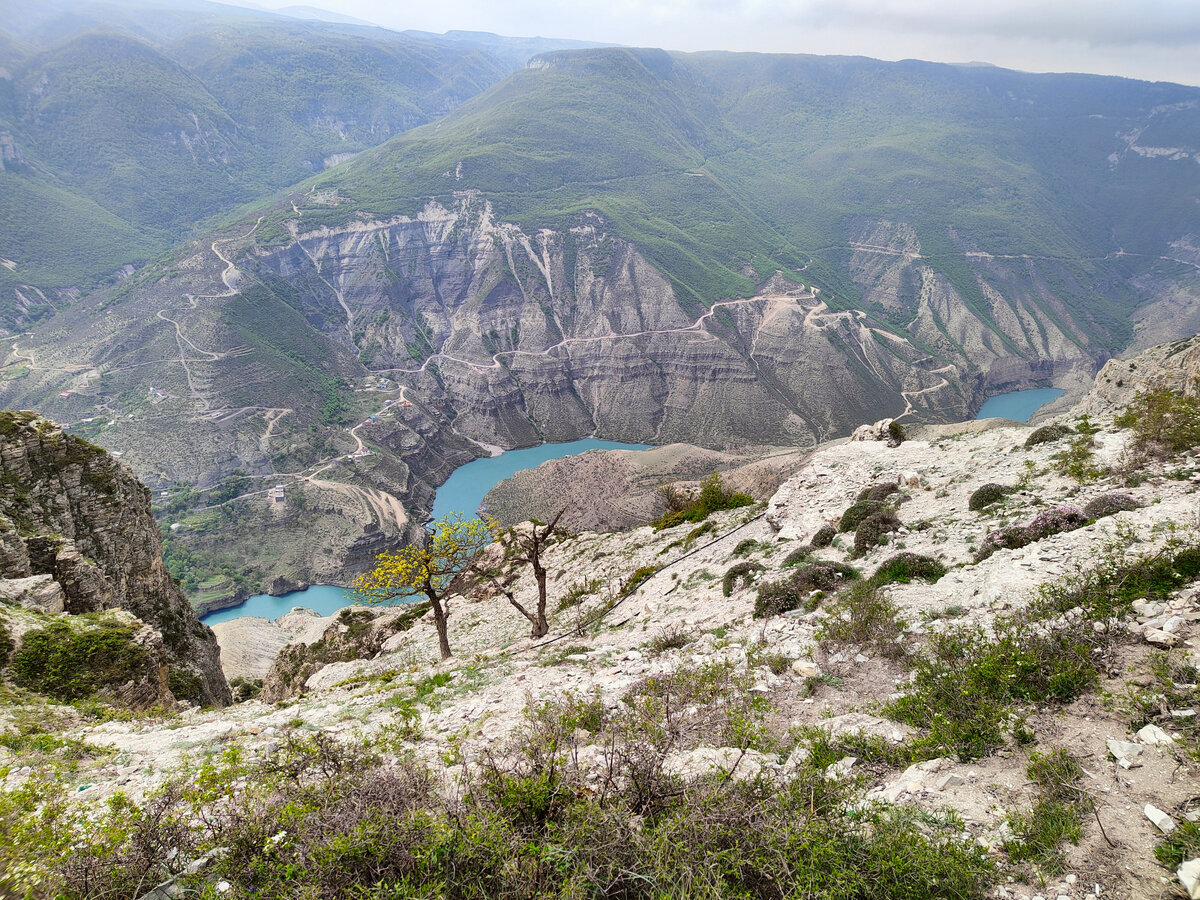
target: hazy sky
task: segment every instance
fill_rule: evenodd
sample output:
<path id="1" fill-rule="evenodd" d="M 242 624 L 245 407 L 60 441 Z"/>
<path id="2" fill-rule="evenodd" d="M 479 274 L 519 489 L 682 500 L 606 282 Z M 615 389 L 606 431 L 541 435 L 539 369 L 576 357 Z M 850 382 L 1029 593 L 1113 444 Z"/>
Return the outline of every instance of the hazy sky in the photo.
<path id="1" fill-rule="evenodd" d="M 421 0 L 256 0 L 263 6 L 312 5 L 348 14 L 394 29 L 413 28 L 441 32 L 451 29 L 482 30 L 511 35 L 539 35 L 685 50 L 716 49 L 865 55 L 889 60 L 912 58 L 954 62 L 979 61 L 1033 71 L 1080 71 L 1200 85 L 1200 0 L 802 0 L 507 0 Z"/>

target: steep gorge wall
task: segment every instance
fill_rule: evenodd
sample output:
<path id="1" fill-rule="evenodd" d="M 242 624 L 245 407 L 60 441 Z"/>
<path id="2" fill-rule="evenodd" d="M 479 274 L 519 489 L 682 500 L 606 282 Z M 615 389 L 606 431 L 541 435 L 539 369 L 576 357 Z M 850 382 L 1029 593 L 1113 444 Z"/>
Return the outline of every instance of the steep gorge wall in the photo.
<path id="1" fill-rule="evenodd" d="M 219 665 L 219 650 L 210 629 L 201 624 L 162 563 L 162 540 L 150 509 L 149 491 L 123 466 L 101 449 L 65 433 L 51 422 L 34 414 L 5 412 L 0 413 L 0 577 L 11 579 L 51 576 L 40 588 L 49 610 L 77 614 L 122 608 L 161 633 L 168 666 L 182 675 L 172 682 L 195 691 L 189 699 L 222 706 L 230 701 L 230 692 Z"/>
<path id="2" fill-rule="evenodd" d="M 490 203 L 468 192 L 450 209 L 431 202 L 419 216 L 305 231 L 302 220 L 293 221 L 293 240 L 281 248 L 257 251 L 253 263 L 262 278 L 284 279 L 299 290 L 295 301 L 309 322 L 356 350 L 365 365 L 412 385 L 420 397 L 452 409 L 455 428 L 474 438 L 508 447 L 599 433 L 610 438 L 658 442 L 808 444 L 849 430 L 864 421 L 898 415 L 911 405 L 914 414 L 939 420 L 967 417 L 988 392 L 1038 384 L 1075 372 L 1090 378 L 1101 354 L 1079 336 L 1086 333 L 1046 286 L 1035 261 L 974 255 L 980 297 L 968 302 L 923 254 L 910 228 L 879 222 L 851 254 L 847 265 L 862 293 L 860 312 L 839 299 L 777 276 L 760 286 L 759 297 L 723 301 L 708 310 L 680 294 L 636 247 L 614 236 L 601 216 L 584 213 L 573 227 L 528 231 L 494 219 Z"/>

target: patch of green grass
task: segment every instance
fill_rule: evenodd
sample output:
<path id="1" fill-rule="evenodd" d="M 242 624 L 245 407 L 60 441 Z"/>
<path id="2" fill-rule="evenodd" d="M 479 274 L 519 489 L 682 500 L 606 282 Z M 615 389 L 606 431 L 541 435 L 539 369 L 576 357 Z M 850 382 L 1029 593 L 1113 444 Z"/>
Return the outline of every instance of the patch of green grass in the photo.
<path id="1" fill-rule="evenodd" d="M 95 614 L 75 617 L 72 623 L 52 622 L 25 633 L 11 660 L 11 671 L 15 684 L 65 702 L 88 698 L 101 691 L 110 692 L 130 681 L 142 679 L 154 682 L 157 678 L 156 666 L 147 651 L 133 641 L 134 627 Z"/>
<path id="2" fill-rule="evenodd" d="M 1081 787 L 1082 769 L 1063 747 L 1050 752 L 1031 754 L 1027 774 L 1033 783 L 1036 794 L 1033 804 L 1027 812 L 1015 812 L 1009 815 L 1007 821 L 1013 836 L 1002 844 L 1013 862 L 1031 861 L 1044 875 L 1053 876 L 1063 872 L 1064 861 L 1061 845 L 1065 842 L 1078 843 L 1081 835 L 1083 817 L 1091 811 L 1093 800 Z"/>
<path id="3" fill-rule="evenodd" d="M 1177 828 L 1169 835 L 1165 836 L 1155 848 L 1154 855 L 1159 863 L 1174 871 L 1187 860 L 1200 857 L 1200 824 L 1184 819 L 1177 823 Z"/>

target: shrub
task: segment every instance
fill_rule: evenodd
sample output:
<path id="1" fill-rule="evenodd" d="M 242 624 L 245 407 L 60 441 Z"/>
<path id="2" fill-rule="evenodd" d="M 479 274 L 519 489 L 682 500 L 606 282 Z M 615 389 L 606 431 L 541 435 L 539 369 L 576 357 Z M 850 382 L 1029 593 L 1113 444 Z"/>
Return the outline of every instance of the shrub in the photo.
<path id="1" fill-rule="evenodd" d="M 1076 429 L 1077 435 L 1071 440 L 1066 448 L 1055 455 L 1056 467 L 1059 472 L 1081 483 L 1093 481 L 1103 474 L 1101 469 L 1096 466 L 1093 460 L 1093 450 L 1095 445 L 1093 437 L 1100 429 L 1090 421 L 1090 417 L 1084 414 L 1077 421 Z"/>
<path id="2" fill-rule="evenodd" d="M 838 532 L 834 526 L 827 524 L 820 527 L 814 535 L 811 541 L 811 546 L 818 549 L 827 547 L 831 545 Z"/>
<path id="3" fill-rule="evenodd" d="M 815 560 L 809 547 L 803 546 L 790 552 L 784 559 L 781 564 L 782 567 L 791 567 L 808 564 Z"/>
<path id="4" fill-rule="evenodd" d="M 758 562 L 744 561 L 731 566 L 726 572 L 722 581 L 722 588 L 723 596 L 728 597 L 732 595 L 736 585 L 749 586 L 755 578 L 757 573 L 764 570 L 764 566 Z"/>
<path id="5" fill-rule="evenodd" d="M 748 538 L 739 542 L 735 547 L 731 555 L 734 557 L 748 556 L 767 548 L 768 546 L 757 540 L 752 538 Z"/>
<path id="6" fill-rule="evenodd" d="M 839 533 L 846 533 L 854 531 L 863 520 L 876 513 L 887 509 L 887 505 L 881 501 L 867 500 L 862 500 L 856 502 L 843 513 L 839 521 L 838 528 Z"/>
<path id="7" fill-rule="evenodd" d="M 906 624 L 898 616 L 898 609 L 869 583 L 859 582 L 854 585 L 827 608 L 826 615 L 816 633 L 817 640 L 824 645 L 853 645 L 888 657 L 899 658 L 906 654 L 901 640 Z"/>
<path id="8" fill-rule="evenodd" d="M 1080 508 L 1068 505 L 1061 505 L 1042 512 L 1026 525 L 1010 526 L 988 533 L 974 560 L 980 562 L 989 557 L 998 549 L 1017 549 L 1052 535 L 1073 530 L 1088 524 L 1091 520 Z"/>
<path id="9" fill-rule="evenodd" d="M 663 629 L 648 643 L 648 649 L 655 653 L 660 654 L 672 649 L 681 649 L 695 640 L 694 635 L 679 625 L 673 625 Z"/>
<path id="10" fill-rule="evenodd" d="M 1097 497 L 1087 503 L 1083 509 L 1085 516 L 1091 520 L 1096 520 L 1113 515 L 1119 512 L 1133 510 L 1138 508 L 1142 505 L 1130 495 L 1122 493 L 1109 493 Z"/>
<path id="11" fill-rule="evenodd" d="M 168 671 L 168 686 L 172 695 L 178 700 L 196 704 L 200 703 L 203 697 L 202 686 L 202 680 L 199 674 L 189 669 L 171 666 Z"/>
<path id="12" fill-rule="evenodd" d="M 1013 488 L 994 483 L 988 483 L 975 490 L 970 496 L 968 504 L 969 509 L 973 511 L 980 511 L 1000 501 L 1006 496 L 1013 491 Z"/>
<path id="13" fill-rule="evenodd" d="M 815 607 L 814 592 L 835 590 L 860 577 L 860 573 L 854 568 L 842 563 L 816 562 L 798 569 L 787 578 L 760 586 L 753 613 L 755 618 L 765 618 L 803 607 L 810 610 Z"/>
<path id="14" fill-rule="evenodd" d="M 642 566 L 631 573 L 621 586 L 620 595 L 632 594 L 639 586 L 651 577 L 658 571 L 658 568 L 653 566 Z"/>
<path id="15" fill-rule="evenodd" d="M 888 437 L 888 447 L 896 447 L 902 444 L 907 436 L 905 426 L 894 420 L 887 425 Z"/>
<path id="16" fill-rule="evenodd" d="M 229 684 L 235 702 L 244 702 L 258 697 L 263 687 L 263 678 L 247 678 L 238 676 L 230 680 Z"/>
<path id="17" fill-rule="evenodd" d="M 870 515 L 859 524 L 855 530 L 854 556 L 862 556 L 882 543 L 884 535 L 899 529 L 901 522 L 889 509 Z"/>
<path id="18" fill-rule="evenodd" d="M 1113 420 L 1118 427 L 1131 429 L 1133 433 L 1131 447 L 1135 450 L 1160 458 L 1168 458 L 1200 444 L 1200 398 L 1162 386 L 1154 386 L 1138 394 L 1124 412 Z"/>
<path id="19" fill-rule="evenodd" d="M 1056 423 L 1039 427 L 1031 434 L 1027 438 L 1024 444 L 1025 449 L 1029 449 L 1042 444 L 1055 442 L 1074 432 L 1070 426 L 1062 423 Z"/>
<path id="20" fill-rule="evenodd" d="M 1077 529 L 1089 523 L 1089 518 L 1080 508 L 1070 505 L 1059 505 L 1041 513 L 1032 520 L 1027 527 L 1034 541 L 1056 534 Z"/>
<path id="21" fill-rule="evenodd" d="M 574 582 L 570 585 L 558 604 L 557 611 L 561 611 L 579 605 L 586 597 L 600 589 L 602 582 L 598 577 Z"/>
<path id="22" fill-rule="evenodd" d="M 10 633 L 3 623 L 0 623 L 0 668 L 6 665 L 14 648 L 14 643 Z"/>
<path id="23" fill-rule="evenodd" d="M 862 502 L 867 500 L 879 502 L 883 501 L 893 494 L 899 492 L 899 485 L 894 481 L 888 481 L 886 482 L 879 482 L 864 489 L 856 496 L 856 502 Z"/>
<path id="24" fill-rule="evenodd" d="M 910 583 L 914 578 L 933 583 L 940 579 L 948 571 L 941 562 L 930 557 L 904 551 L 885 560 L 871 577 L 870 583 L 877 588 L 892 583 Z"/>
<path id="25" fill-rule="evenodd" d="M 21 686 L 64 701 L 84 699 L 106 689 L 114 689 L 129 682 L 144 678 L 154 680 L 157 667 L 147 650 L 132 641 L 135 630 L 132 626 L 104 620 L 93 619 L 85 624 L 58 622 L 26 632 L 12 657 L 11 668 L 15 682 Z"/>
<path id="26" fill-rule="evenodd" d="M 677 491 L 669 496 L 663 492 L 667 508 L 663 515 L 652 524 L 656 531 L 678 525 L 688 521 L 697 523 L 701 522 L 714 512 L 752 505 L 754 501 L 752 497 L 743 493 L 726 491 L 720 473 L 714 473 L 702 479 L 698 495 L 693 499 L 682 499 Z"/>

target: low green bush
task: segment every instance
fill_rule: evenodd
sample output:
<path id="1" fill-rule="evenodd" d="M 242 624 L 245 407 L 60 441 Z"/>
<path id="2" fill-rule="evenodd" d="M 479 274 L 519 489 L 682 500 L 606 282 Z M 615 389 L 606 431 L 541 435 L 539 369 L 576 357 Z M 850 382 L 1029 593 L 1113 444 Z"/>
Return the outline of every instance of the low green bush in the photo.
<path id="1" fill-rule="evenodd" d="M 1020 620 L 999 620 L 994 637 L 975 627 L 962 627 L 930 635 L 923 653 L 913 658 L 913 678 L 905 693 L 888 707 L 888 714 L 900 721 L 929 731 L 923 740 L 945 752 L 967 759 L 982 758 L 1003 745 L 1012 721 L 1010 713 L 1014 705 L 1036 703 L 1068 703 L 1100 683 L 1101 649 L 1108 643 L 1086 621 L 1071 627 L 1042 628 Z"/>
<path id="2" fill-rule="evenodd" d="M 872 514 L 860 522 L 855 530 L 854 553 L 856 557 L 863 556 L 871 550 L 883 543 L 884 536 L 897 530 L 901 524 L 897 516 L 889 508 Z"/>
<path id="3" fill-rule="evenodd" d="M 628 576 L 623 583 L 620 590 L 620 595 L 626 595 L 631 593 L 656 573 L 659 569 L 654 566 L 642 566 L 637 569 Z"/>
<path id="4" fill-rule="evenodd" d="M 874 514 L 888 510 L 888 505 L 881 501 L 871 500 L 860 500 L 844 511 L 839 520 L 838 532 L 843 533 L 853 532 L 863 520 Z"/>
<path id="5" fill-rule="evenodd" d="M 753 582 L 758 573 L 764 570 L 764 566 L 758 562 L 750 561 L 743 561 L 732 566 L 727 570 L 722 580 L 722 588 L 723 596 L 727 597 L 731 596 L 737 585 L 748 586 Z"/>
<path id="6" fill-rule="evenodd" d="M 824 610 L 825 616 L 816 632 L 816 639 L 824 646 L 832 645 L 838 647 L 853 646 L 892 658 L 903 658 L 906 654 L 902 639 L 907 624 L 900 618 L 898 608 L 867 582 L 856 582 Z"/>
<path id="7" fill-rule="evenodd" d="M 701 522 L 714 512 L 752 505 L 755 501 L 751 496 L 738 492 L 731 492 L 725 489 L 721 475 L 715 472 L 702 480 L 698 495 L 689 501 L 679 497 L 677 493 L 666 494 L 668 510 L 652 524 L 656 531 L 676 526 L 685 522 Z"/>
<path id="8" fill-rule="evenodd" d="M 681 649 L 694 641 L 695 637 L 691 632 L 679 626 L 668 626 L 660 631 L 649 643 L 646 647 L 653 653 L 660 654 L 673 649 Z"/>
<path id="9" fill-rule="evenodd" d="M 1091 520 L 1096 520 L 1110 516 L 1123 511 L 1128 511 L 1140 508 L 1141 503 L 1129 494 L 1121 493 L 1107 493 L 1093 499 L 1086 504 L 1083 509 L 1085 516 Z"/>
<path id="10" fill-rule="evenodd" d="M 826 592 L 835 591 L 859 578 L 861 573 L 852 567 L 840 562 L 815 562 L 799 568 L 783 579 L 762 584 L 759 589 L 753 613 L 755 618 L 765 618 L 800 608 L 815 609 L 814 592 Z"/>
<path id="11" fill-rule="evenodd" d="M 769 545 L 752 538 L 748 538 L 739 542 L 735 547 L 731 555 L 734 557 L 739 557 L 748 556 L 763 550 L 769 549 Z"/>
<path id="12" fill-rule="evenodd" d="M 826 524 L 817 530 L 811 541 L 811 546 L 818 549 L 830 546 L 835 538 L 838 532 L 837 528 L 832 525 Z"/>
<path id="13" fill-rule="evenodd" d="M 56 622 L 26 632 L 11 659 L 11 671 L 15 682 L 20 686 L 63 701 L 84 699 L 139 679 L 156 680 L 157 666 L 147 650 L 133 641 L 135 629 L 131 626 L 92 616 L 80 617 L 74 623 Z"/>
<path id="14" fill-rule="evenodd" d="M 930 557 L 909 552 L 903 552 L 887 559 L 880 565 L 870 579 L 871 586 L 878 587 L 893 583 L 909 583 L 915 579 L 933 583 L 939 580 L 947 571 L 946 567 L 939 561 Z"/>
<path id="15" fill-rule="evenodd" d="M 1061 505 L 1042 512 L 1026 525 L 1007 526 L 996 531 L 988 533 L 980 549 L 976 553 L 975 560 L 976 564 L 986 559 L 999 549 L 1018 549 L 1055 534 L 1071 531 L 1086 525 L 1091 521 L 1082 509 L 1069 505 Z"/>
<path id="16" fill-rule="evenodd" d="M 809 564 L 816 560 L 812 553 L 810 548 L 806 546 L 802 546 L 788 553 L 781 563 L 781 567 L 792 567 Z"/>
<path id="17" fill-rule="evenodd" d="M 561 611 L 579 605 L 586 597 L 600 589 L 602 582 L 598 577 L 574 582 L 568 586 L 567 590 L 559 601 L 557 611 Z"/>
<path id="18" fill-rule="evenodd" d="M 1023 447 L 1030 449 L 1041 444 L 1050 443 L 1060 440 L 1066 436 L 1074 433 L 1073 429 L 1068 425 L 1060 423 L 1056 423 L 1039 427 L 1027 437 Z"/>
<path id="19" fill-rule="evenodd" d="M 968 506 L 971 511 L 980 511 L 1002 500 L 1006 496 L 1013 491 L 1013 488 L 994 483 L 988 483 L 975 490 L 969 497 Z"/>
<path id="20" fill-rule="evenodd" d="M 898 493 L 900 489 L 897 481 L 887 481 L 874 484 L 867 487 L 860 491 L 856 498 L 856 504 L 868 500 L 877 502 L 881 502 L 885 500 L 893 494 Z"/>

